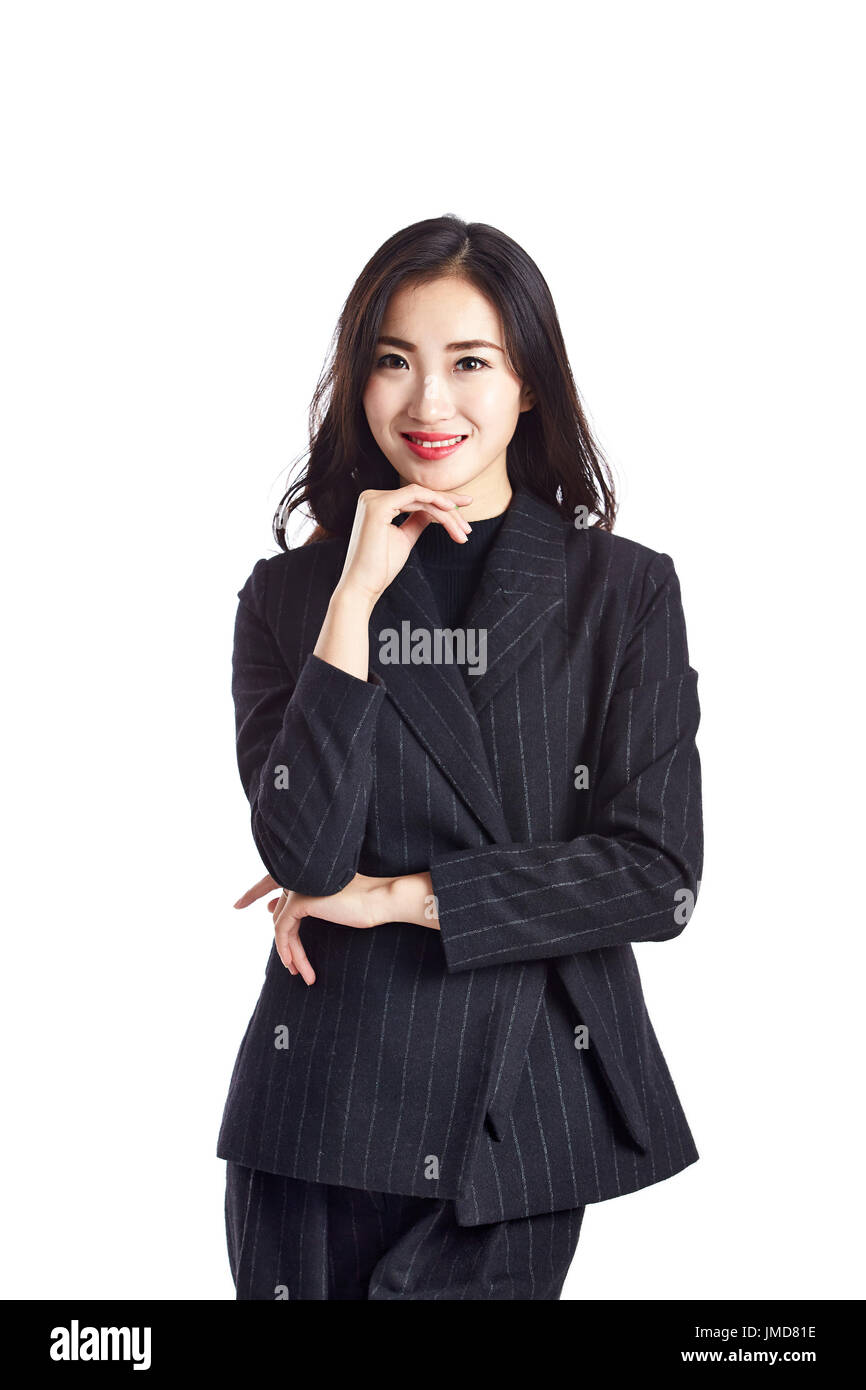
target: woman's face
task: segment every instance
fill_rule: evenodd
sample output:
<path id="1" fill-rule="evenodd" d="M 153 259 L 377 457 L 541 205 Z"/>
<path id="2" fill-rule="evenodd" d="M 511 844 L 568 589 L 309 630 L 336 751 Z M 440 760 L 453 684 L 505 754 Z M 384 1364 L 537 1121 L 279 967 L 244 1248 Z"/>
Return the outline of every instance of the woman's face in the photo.
<path id="1" fill-rule="evenodd" d="M 373 367 L 363 397 L 364 410 L 375 440 L 404 483 L 417 483 L 441 490 L 469 492 L 478 502 L 507 488 L 506 449 L 516 427 L 520 412 L 531 407 L 533 399 L 506 363 L 499 313 L 475 287 L 454 276 L 413 289 L 403 288 L 393 294 L 384 317 Z M 416 433 L 466 437 L 453 451 L 423 448 L 420 456 L 409 445 L 404 435 Z"/>

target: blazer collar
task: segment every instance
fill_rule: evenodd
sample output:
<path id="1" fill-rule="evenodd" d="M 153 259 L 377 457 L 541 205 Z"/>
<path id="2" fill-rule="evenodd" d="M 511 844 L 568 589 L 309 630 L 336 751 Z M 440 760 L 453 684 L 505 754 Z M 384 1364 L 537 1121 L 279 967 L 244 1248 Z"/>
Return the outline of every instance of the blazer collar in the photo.
<path id="1" fill-rule="evenodd" d="M 479 725 L 479 716 L 494 694 L 511 677 L 539 643 L 549 625 L 563 613 L 565 600 L 565 551 L 563 519 L 555 508 L 521 487 L 514 487 L 509 508 L 490 548 L 481 581 L 468 606 L 461 628 L 486 632 L 486 670 L 476 676 L 452 663 L 415 664 L 389 661 L 383 635 L 390 630 L 400 635 L 420 629 L 429 631 L 441 626 L 434 596 L 415 550 L 377 603 L 370 620 L 370 669 L 380 677 L 391 700 L 454 788 L 498 844 L 511 840 Z"/>

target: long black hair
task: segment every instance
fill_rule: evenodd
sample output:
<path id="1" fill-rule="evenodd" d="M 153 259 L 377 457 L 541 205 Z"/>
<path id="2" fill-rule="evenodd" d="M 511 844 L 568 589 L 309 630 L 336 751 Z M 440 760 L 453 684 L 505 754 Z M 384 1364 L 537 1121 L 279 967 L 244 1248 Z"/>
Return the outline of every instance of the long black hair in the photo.
<path id="1" fill-rule="evenodd" d="M 413 223 L 390 237 L 365 264 L 344 305 L 334 337 L 334 349 L 314 393 L 309 416 L 309 458 L 280 501 L 272 526 L 279 547 L 287 550 L 287 523 L 292 512 L 303 504 L 317 527 L 306 543 L 330 536 L 349 537 L 360 491 L 399 486 L 399 476 L 372 436 L 363 407 L 363 396 L 376 359 L 377 340 L 390 297 L 397 289 L 422 285 L 447 276 L 463 277 L 490 301 L 502 319 L 507 360 L 521 382 L 531 388 L 535 398 L 532 408 L 521 412 L 505 457 L 509 480 L 554 505 L 571 521 L 579 505 L 600 529 L 613 530 L 617 507 L 609 465 L 589 428 L 570 366 L 549 286 L 532 258 L 505 233 L 484 223 L 467 223 L 450 214 Z"/>

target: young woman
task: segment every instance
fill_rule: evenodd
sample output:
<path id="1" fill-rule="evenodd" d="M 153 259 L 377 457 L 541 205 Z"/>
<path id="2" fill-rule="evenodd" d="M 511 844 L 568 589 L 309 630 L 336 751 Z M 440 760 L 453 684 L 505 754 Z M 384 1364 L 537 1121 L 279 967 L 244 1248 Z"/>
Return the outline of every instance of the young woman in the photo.
<path id="1" fill-rule="evenodd" d="M 252 833 L 268 875 L 238 901 L 240 907 L 274 891 L 274 948 L 232 1074 L 216 1154 L 227 1161 L 226 1236 L 238 1299 L 559 1299 L 587 1206 L 666 1179 L 698 1159 L 697 1151 L 644 1003 L 632 942 L 670 940 L 685 927 L 698 890 L 703 855 L 697 676 L 690 664 L 678 579 L 670 556 L 612 534 L 616 506 L 608 469 L 584 419 L 548 286 L 528 254 L 497 229 L 447 216 L 410 225 L 387 241 L 364 268 L 343 309 L 333 365 L 315 394 L 310 459 L 274 518 L 280 552 L 257 563 L 239 593 L 233 671 L 239 769 L 252 811 Z M 318 525 L 306 544 L 287 549 L 287 519 L 303 503 Z"/>

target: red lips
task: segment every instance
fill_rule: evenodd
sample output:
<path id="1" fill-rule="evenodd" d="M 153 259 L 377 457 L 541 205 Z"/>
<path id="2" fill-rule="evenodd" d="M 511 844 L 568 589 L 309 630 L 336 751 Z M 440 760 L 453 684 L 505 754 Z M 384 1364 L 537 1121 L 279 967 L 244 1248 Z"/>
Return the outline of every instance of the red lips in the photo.
<path id="1" fill-rule="evenodd" d="M 450 456 L 461 446 L 467 436 L 458 439 L 458 442 L 451 446 L 425 447 L 404 432 L 403 437 L 407 446 L 416 457 L 428 462 Z M 414 438 L 426 440 L 432 442 L 455 438 L 455 432 L 450 433 L 413 431 Z"/>

